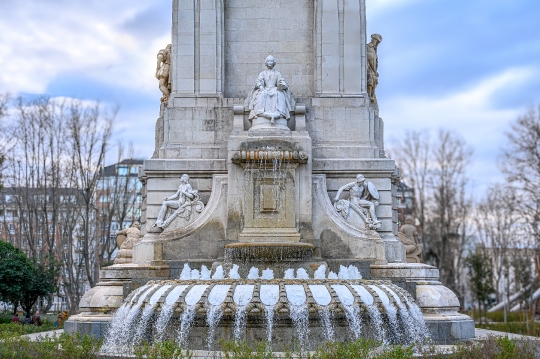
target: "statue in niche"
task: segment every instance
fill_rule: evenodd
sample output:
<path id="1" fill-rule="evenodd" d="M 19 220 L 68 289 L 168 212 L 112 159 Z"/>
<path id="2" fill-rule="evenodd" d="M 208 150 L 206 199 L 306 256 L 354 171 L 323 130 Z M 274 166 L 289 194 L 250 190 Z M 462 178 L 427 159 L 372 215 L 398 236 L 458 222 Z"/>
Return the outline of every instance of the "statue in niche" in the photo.
<path id="1" fill-rule="evenodd" d="M 371 34 L 371 42 L 367 44 L 367 91 L 372 103 L 377 103 L 377 99 L 376 97 L 375 90 L 378 84 L 378 59 L 377 48 L 380 42 L 382 42 L 382 36 L 378 34 Z"/>
<path id="2" fill-rule="evenodd" d="M 418 232 L 416 227 L 414 224 L 414 217 L 408 214 L 405 218 L 405 224 L 400 227 L 398 234 L 398 236 L 405 247 L 406 251 L 406 261 L 409 263 L 421 263 L 421 258 L 423 247 L 418 240 Z"/>
<path id="3" fill-rule="evenodd" d="M 280 73 L 274 69 L 276 62 L 273 56 L 269 55 L 265 60 L 265 65 L 268 69 L 261 72 L 258 77 L 255 84 L 246 100 L 246 104 L 250 111 L 248 120 L 252 121 L 258 118 L 263 118 L 269 120 L 270 124 L 274 124 L 276 120 L 281 119 L 290 120 L 290 111 L 293 111 L 295 104 L 288 86 Z"/>
<path id="4" fill-rule="evenodd" d="M 363 226 L 367 229 L 376 229 L 380 227 L 381 223 L 377 218 L 374 207 L 378 205 L 379 194 L 377 189 L 372 182 L 365 182 L 365 178 L 362 174 L 358 174 L 355 181 L 342 186 L 338 191 L 335 197 L 334 207 L 339 214 L 346 220 L 353 225 L 359 228 Z M 349 196 L 348 200 L 339 198 L 344 190 L 349 190 Z"/>
<path id="5" fill-rule="evenodd" d="M 125 264 L 132 263 L 132 257 L 133 249 L 134 245 L 138 242 L 142 235 L 139 229 L 139 222 L 135 221 L 131 227 L 120 231 L 116 233 L 116 241 L 119 248 L 115 259 L 113 264 Z"/>
<path id="6" fill-rule="evenodd" d="M 168 44 L 165 49 L 160 50 L 157 55 L 157 62 L 156 73 L 155 77 L 159 80 L 159 88 L 163 95 L 161 98 L 161 102 L 167 102 L 169 98 L 171 90 L 170 70 L 172 50 L 171 52 L 171 44 Z"/>
<path id="7" fill-rule="evenodd" d="M 194 190 L 189 183 L 189 177 L 186 173 L 181 176 L 181 182 L 177 191 L 173 196 L 166 197 L 162 205 L 156 221 L 152 228 L 156 227 L 163 230 L 166 227 L 177 217 L 183 218 L 187 221 L 190 220 L 192 212 L 195 211 L 199 214 L 204 209 L 204 205 L 201 200 L 197 190 Z M 169 209 L 174 211 L 167 217 Z"/>

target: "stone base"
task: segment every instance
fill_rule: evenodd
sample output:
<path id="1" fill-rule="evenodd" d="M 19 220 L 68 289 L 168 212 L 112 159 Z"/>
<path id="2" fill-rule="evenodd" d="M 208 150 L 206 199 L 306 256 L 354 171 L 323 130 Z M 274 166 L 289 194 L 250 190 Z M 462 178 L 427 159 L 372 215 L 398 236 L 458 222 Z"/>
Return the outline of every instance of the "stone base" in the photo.
<path id="1" fill-rule="evenodd" d="M 416 288 L 414 297 L 417 304 L 421 309 L 432 340 L 436 344 L 449 344 L 460 341 L 473 339 L 475 335 L 474 328 L 474 321 L 466 315 L 458 313 L 460 306 L 459 300 L 453 292 L 438 281 L 439 277 L 439 270 L 435 267 L 420 263 L 391 263 L 386 265 L 371 265 L 371 274 L 373 279 L 379 279 L 395 281 L 402 281 L 406 283 L 414 283 Z"/>
<path id="2" fill-rule="evenodd" d="M 69 334 L 76 333 L 76 332 L 82 335 L 90 335 L 96 338 L 103 338 L 107 335 L 108 327 L 112 319 L 112 314 L 95 314 L 87 312 L 72 316 L 64 323 L 64 331 Z"/>
<path id="3" fill-rule="evenodd" d="M 475 338 L 475 330 L 474 321 L 466 315 L 455 313 L 449 313 L 449 315 L 445 315 L 441 313 L 435 314 L 424 313 L 424 318 L 426 325 L 429 330 L 431 336 L 431 340 L 436 344 L 453 344 L 465 340 Z"/>
<path id="4" fill-rule="evenodd" d="M 244 228 L 241 234 L 239 234 L 238 239 L 241 242 L 300 242 L 301 236 L 299 232 L 294 228 L 275 228 L 271 229 L 267 228 Z"/>

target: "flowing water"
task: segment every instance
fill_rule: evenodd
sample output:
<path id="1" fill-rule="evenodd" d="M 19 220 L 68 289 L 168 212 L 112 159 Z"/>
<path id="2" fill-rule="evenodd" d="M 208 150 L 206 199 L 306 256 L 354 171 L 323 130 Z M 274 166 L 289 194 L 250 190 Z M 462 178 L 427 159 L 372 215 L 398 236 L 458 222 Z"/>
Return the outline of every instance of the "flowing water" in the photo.
<path id="1" fill-rule="evenodd" d="M 180 284 L 175 282 L 146 285 L 136 290 L 115 314 L 102 350 L 107 353 L 133 353 L 133 345 L 138 345 L 144 340 L 151 342 L 164 340 L 176 308 L 184 308 L 179 317 L 177 342 L 184 347 L 189 341 L 189 335 L 198 311 L 204 316 L 208 330 L 205 343 L 210 351 L 215 345 L 217 329 L 223 316 L 226 297 L 231 294 L 235 308 L 233 334 L 236 341 L 244 339 L 249 309 L 257 287 L 265 318 L 266 340 L 271 344 L 280 295 L 284 295 L 288 303 L 289 315 L 302 351 L 307 350 L 309 344 L 310 320 L 308 306 L 308 292 L 313 300 L 326 341 L 336 341 L 335 322 L 335 305 L 342 309 L 353 340 L 364 335 L 388 344 L 402 343 L 407 345 L 424 340 L 428 337 L 428 331 L 419 307 L 400 291 L 386 284 L 371 284 L 348 281 L 362 279 L 358 268 L 341 266 L 338 274 L 330 272 L 327 278 L 344 282 L 309 283 L 310 276 L 304 268 L 286 270 L 281 284 L 273 284 L 274 272 L 270 269 L 261 270 L 252 266 L 246 279 L 260 284 L 232 284 L 223 278 L 240 279 L 238 266 L 234 265 L 226 277 L 223 266 L 217 266 L 214 273 L 203 265 L 200 270 L 191 268 L 186 263 L 180 276 L 186 280 L 197 280 L 196 284 Z M 313 274 L 314 279 L 325 279 L 327 268 L 321 265 Z M 333 303 L 332 292 L 337 297 Z"/>
<path id="2" fill-rule="evenodd" d="M 397 310 L 391 302 L 385 292 L 378 287 L 373 285 L 368 286 L 375 291 L 381 300 L 382 304 L 385 309 L 385 313 L 391 330 L 387 332 L 387 340 L 391 343 L 397 343 L 401 342 L 403 335 L 397 319 Z"/>

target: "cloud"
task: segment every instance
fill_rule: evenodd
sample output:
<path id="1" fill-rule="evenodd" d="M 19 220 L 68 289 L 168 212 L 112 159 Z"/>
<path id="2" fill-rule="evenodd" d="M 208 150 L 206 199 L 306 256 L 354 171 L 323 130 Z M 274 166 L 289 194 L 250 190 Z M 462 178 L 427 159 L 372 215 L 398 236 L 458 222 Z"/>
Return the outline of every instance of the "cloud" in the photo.
<path id="1" fill-rule="evenodd" d="M 525 111 L 524 105 L 505 108 L 500 108 L 495 100 L 501 93 L 510 92 L 522 86 L 537 75 L 539 71 L 534 68 L 525 67 L 508 69 L 488 77 L 465 89 L 439 97 L 435 96 L 400 95 L 379 100 L 381 108 L 381 116 L 385 119 L 386 137 L 396 139 L 402 137 L 405 131 L 410 129 L 437 128 L 445 128 L 454 130 L 461 134 L 465 139 L 475 150 L 473 161 L 470 171 L 471 176 L 482 190 L 493 180 L 501 177 L 496 165 L 496 159 L 505 140 L 504 132 L 508 129 L 508 123 L 516 118 Z"/>
<path id="2" fill-rule="evenodd" d="M 106 3 L 97 2 L 88 4 L 77 1 L 8 1 L 0 5 L 1 18 L 0 25 L 0 92 L 20 93 L 18 92 L 44 93 L 50 81 L 62 74 L 79 72 L 111 86 L 127 88 L 134 87 L 150 94 L 155 86 L 153 71 L 155 64 L 155 53 L 170 42 L 170 25 L 165 21 L 158 22 L 152 35 L 145 38 L 138 31 L 131 31 L 138 21 L 144 22 L 148 17 L 145 13 L 155 13 L 156 9 L 142 1 L 132 1 L 120 0 Z M 148 73 L 141 73 L 143 68 Z"/>
<path id="3" fill-rule="evenodd" d="M 409 5 L 425 0 L 366 0 L 366 10 L 370 16 L 376 16 L 390 9 L 394 10 L 400 7 Z"/>

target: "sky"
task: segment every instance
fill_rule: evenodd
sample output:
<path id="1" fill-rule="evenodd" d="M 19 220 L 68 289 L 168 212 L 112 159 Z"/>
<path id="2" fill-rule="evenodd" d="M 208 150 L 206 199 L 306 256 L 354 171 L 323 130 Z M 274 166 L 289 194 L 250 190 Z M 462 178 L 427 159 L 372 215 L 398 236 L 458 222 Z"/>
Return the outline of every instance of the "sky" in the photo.
<path id="1" fill-rule="evenodd" d="M 368 34 L 379 33 L 384 37 L 379 47 L 379 84 L 377 91 L 381 117 L 385 120 L 385 139 L 388 144 L 409 130 L 446 128 L 459 132 L 473 149 L 474 153 L 469 173 L 474 188 L 483 191 L 491 182 L 503 180 L 496 164 L 511 121 L 540 102 L 540 0 L 366 0 Z M 153 152 L 155 120 L 158 116 L 160 94 L 154 74 L 157 51 L 171 42 L 171 0 L 47 0 L 0 0 L 0 93 L 8 92 L 15 96 L 47 95 L 99 101 L 106 106 L 119 106 L 114 141 L 134 142 L 139 157 L 149 158 Z M 117 157 L 113 154 L 108 156 L 112 161 Z"/>

